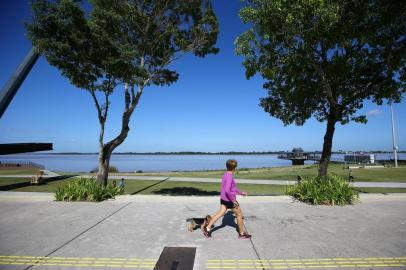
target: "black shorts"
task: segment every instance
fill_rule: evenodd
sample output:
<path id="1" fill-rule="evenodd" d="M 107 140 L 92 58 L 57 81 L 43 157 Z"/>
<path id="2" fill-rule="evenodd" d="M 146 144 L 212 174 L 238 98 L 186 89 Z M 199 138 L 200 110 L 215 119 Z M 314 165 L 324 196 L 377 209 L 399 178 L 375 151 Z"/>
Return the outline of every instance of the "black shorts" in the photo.
<path id="1" fill-rule="evenodd" d="M 235 204 L 234 206 L 234 203 L 230 201 L 227 201 L 220 199 L 220 203 L 223 205 L 225 205 L 227 209 L 234 209 L 237 205 L 238 207 L 238 201 L 236 206 Z"/>

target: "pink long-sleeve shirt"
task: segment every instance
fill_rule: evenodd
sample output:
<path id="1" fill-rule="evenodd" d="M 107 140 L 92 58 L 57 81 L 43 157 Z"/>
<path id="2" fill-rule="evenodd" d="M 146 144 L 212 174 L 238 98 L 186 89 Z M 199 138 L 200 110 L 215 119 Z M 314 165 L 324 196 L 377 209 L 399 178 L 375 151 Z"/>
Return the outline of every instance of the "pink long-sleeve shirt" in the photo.
<path id="1" fill-rule="evenodd" d="M 222 200 L 227 201 L 233 202 L 236 201 L 236 196 L 237 194 L 241 194 L 241 192 L 237 187 L 232 174 L 227 172 L 223 175 L 222 179 L 221 188 L 221 192 L 220 196 Z"/>

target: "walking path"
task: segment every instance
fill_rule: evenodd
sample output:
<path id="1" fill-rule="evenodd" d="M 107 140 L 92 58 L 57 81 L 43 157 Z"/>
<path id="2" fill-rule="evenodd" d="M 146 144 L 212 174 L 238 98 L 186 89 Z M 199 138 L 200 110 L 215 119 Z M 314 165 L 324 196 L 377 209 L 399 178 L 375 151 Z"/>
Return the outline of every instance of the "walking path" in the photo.
<path id="1" fill-rule="evenodd" d="M 38 175 L 0 175 L 0 178 L 29 178 L 37 176 Z M 49 178 L 56 177 L 60 176 L 60 175 L 54 172 L 47 170 L 41 170 L 45 173 L 41 176 L 44 178 Z"/>
<path id="2" fill-rule="evenodd" d="M 51 194 L 22 192 L 0 192 L 0 226 L 0 269 L 11 270 L 37 269 L 42 270 L 56 269 L 73 270 L 103 270 L 128 269 L 153 270 L 165 247 L 191 248 L 196 250 L 193 265 L 193 270 L 218 269 L 361 269 L 406 269 L 406 194 L 360 194 L 361 203 L 348 206 L 313 206 L 295 201 L 286 196 L 241 198 L 240 203 L 243 209 L 247 231 L 254 236 L 249 240 L 238 240 L 235 221 L 231 211 L 216 223 L 211 239 L 205 239 L 199 229 L 189 233 L 185 219 L 192 217 L 204 217 L 207 213 L 212 214 L 218 209 L 218 197 L 172 196 L 147 195 L 119 196 L 115 199 L 98 203 L 81 202 L 77 203 L 54 202 Z M 183 260 L 179 260 L 173 269 L 182 269 Z"/>
<path id="3" fill-rule="evenodd" d="M 185 182 L 195 182 L 216 183 L 220 183 L 221 179 L 215 178 L 202 178 L 186 177 L 146 176 L 120 175 L 109 174 L 109 179 L 114 179 L 137 180 L 158 181 L 162 181 L 164 180 L 168 181 Z M 394 182 L 351 182 L 350 185 L 357 187 L 369 187 L 392 188 L 406 188 L 406 183 Z M 294 185 L 297 181 L 285 180 L 267 180 L 245 179 L 236 179 L 237 183 L 250 184 L 256 184 L 279 185 Z M 20 178 L 29 178 L 34 175 L 0 175 L 0 177 L 7 178 L 7 177 Z M 60 175 L 50 171 L 45 170 L 44 178 L 48 178 L 55 177 Z M 77 177 L 89 178 L 95 176 L 87 174 L 84 174 Z"/>

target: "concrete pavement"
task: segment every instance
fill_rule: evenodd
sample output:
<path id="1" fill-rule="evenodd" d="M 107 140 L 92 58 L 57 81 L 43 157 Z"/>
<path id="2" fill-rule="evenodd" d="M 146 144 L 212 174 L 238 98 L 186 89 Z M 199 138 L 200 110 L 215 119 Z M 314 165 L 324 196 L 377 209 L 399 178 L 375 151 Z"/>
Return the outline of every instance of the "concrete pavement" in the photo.
<path id="1" fill-rule="evenodd" d="M 16 178 L 28 178 L 38 176 L 36 175 L 0 175 L 0 178 L 11 178 L 9 177 Z M 43 170 L 44 174 L 42 176 L 43 178 L 47 178 L 56 177 L 60 176 L 60 175 L 54 172 L 47 170 Z"/>
<path id="2" fill-rule="evenodd" d="M 213 238 L 205 240 L 200 231 L 187 232 L 185 219 L 191 217 L 202 217 L 208 213 L 213 214 L 219 209 L 218 197 L 182 197 L 137 195 L 133 196 L 127 195 L 119 196 L 114 200 L 97 203 L 82 202 L 78 203 L 54 202 L 52 194 L 43 193 L 0 192 L 0 269 L 153 269 L 164 247 L 197 247 L 194 270 L 207 269 L 331 269 L 335 268 L 348 269 L 406 269 L 406 194 L 381 195 L 375 194 L 361 195 L 361 203 L 344 207 L 312 206 L 294 201 L 287 196 L 238 198 L 244 212 L 247 230 L 253 235 L 252 240 L 238 240 L 233 216 L 229 214 L 217 222 L 218 228 L 213 231 Z"/>

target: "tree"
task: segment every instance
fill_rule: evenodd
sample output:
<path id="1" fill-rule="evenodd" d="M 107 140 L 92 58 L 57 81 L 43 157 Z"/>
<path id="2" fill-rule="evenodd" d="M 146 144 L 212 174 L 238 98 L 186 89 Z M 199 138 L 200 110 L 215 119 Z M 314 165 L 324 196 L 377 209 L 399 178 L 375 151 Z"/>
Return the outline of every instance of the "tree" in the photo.
<path id="1" fill-rule="evenodd" d="M 366 123 L 366 116 L 357 114 L 366 99 L 380 105 L 386 100 L 399 103 L 405 90 L 406 72 L 406 1 L 366 0 L 310 0 L 306 1 L 268 0 L 247 0 L 245 7 L 240 10 L 240 16 L 244 23 L 249 23 L 253 26 L 236 39 L 236 54 L 244 56 L 243 64 L 246 70 L 246 77 L 250 78 L 258 73 L 266 80 L 262 87 L 268 91 L 268 96 L 260 99 L 260 106 L 272 116 L 281 119 L 285 125 L 293 124 L 303 125 L 308 118 L 315 117 L 319 122 L 327 121 L 327 127 L 324 139 L 319 171 L 320 178 L 326 176 L 331 153 L 334 132 L 336 123 L 346 124 L 351 121 Z"/>
<path id="2" fill-rule="evenodd" d="M 215 47 L 218 31 L 218 22 L 209 0 L 195 0 L 185 1 L 169 0 L 165 1 L 157 0 L 150 1 L 134 0 L 91 0 L 91 11 L 87 12 L 81 5 L 80 1 L 68 0 L 49 1 L 45 0 L 38 0 L 32 3 L 33 20 L 26 24 L 29 38 L 40 53 L 44 55 L 49 63 L 57 68 L 76 86 L 89 92 L 96 106 L 100 125 L 99 146 L 99 163 L 97 182 L 106 186 L 110 159 L 113 150 L 123 142 L 128 135 L 130 118 L 139 101 L 145 87 L 152 85 L 169 85 L 177 81 L 179 76 L 176 71 L 170 69 L 170 64 L 189 51 L 199 57 L 203 57 L 211 53 L 215 54 L 219 51 Z M 114 90 L 124 84 L 124 109 L 121 121 L 121 132 L 110 141 L 104 143 L 104 132 L 110 104 L 110 96 Z"/>

